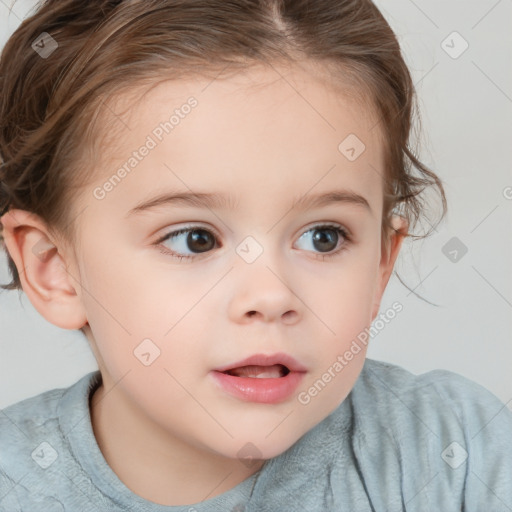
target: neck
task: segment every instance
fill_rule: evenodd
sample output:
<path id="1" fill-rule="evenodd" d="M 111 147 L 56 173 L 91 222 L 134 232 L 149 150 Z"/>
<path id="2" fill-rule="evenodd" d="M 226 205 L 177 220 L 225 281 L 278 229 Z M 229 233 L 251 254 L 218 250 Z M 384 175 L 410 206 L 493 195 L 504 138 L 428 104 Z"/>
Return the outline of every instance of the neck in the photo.
<path id="1" fill-rule="evenodd" d="M 115 389 L 110 389 L 108 396 L 102 383 L 91 396 L 90 405 L 92 427 L 98 445 L 107 463 L 124 485 L 136 494 L 145 499 L 166 506 L 188 505 L 210 499 L 231 489 L 258 471 L 262 466 L 264 461 L 260 461 L 248 468 L 237 459 L 227 458 L 215 453 L 198 448 L 175 438 L 169 433 L 143 416 L 132 408 Z"/>

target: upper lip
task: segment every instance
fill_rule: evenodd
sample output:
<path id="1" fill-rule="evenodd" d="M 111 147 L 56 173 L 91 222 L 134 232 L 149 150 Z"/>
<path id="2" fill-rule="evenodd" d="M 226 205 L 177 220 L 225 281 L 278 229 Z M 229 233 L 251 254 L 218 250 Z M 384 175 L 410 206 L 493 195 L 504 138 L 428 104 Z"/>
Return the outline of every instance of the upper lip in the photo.
<path id="1" fill-rule="evenodd" d="M 243 360 L 213 369 L 216 371 L 221 372 L 245 366 L 255 365 L 256 366 L 270 366 L 280 364 L 286 366 L 290 371 L 301 372 L 307 371 L 307 369 L 291 356 L 284 353 L 278 353 L 269 355 L 261 354 L 255 354 Z"/>

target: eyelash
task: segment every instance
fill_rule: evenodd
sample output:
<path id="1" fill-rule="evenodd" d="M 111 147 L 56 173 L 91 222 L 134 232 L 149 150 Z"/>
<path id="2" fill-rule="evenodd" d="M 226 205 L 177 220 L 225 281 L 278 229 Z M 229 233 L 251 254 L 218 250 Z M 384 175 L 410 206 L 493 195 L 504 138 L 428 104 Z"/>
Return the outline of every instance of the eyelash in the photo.
<path id="1" fill-rule="evenodd" d="M 180 255 L 164 247 L 162 243 L 170 239 L 175 238 L 181 234 L 191 232 L 198 230 L 207 232 L 213 235 L 217 239 L 216 234 L 212 231 L 201 226 L 188 226 L 178 230 L 172 231 L 160 238 L 154 245 L 158 245 L 160 252 L 166 255 L 168 255 L 179 260 L 187 259 L 193 259 L 207 253 L 198 253 L 194 255 Z M 326 229 L 331 229 L 342 236 L 344 240 L 340 248 L 330 253 L 316 253 L 322 261 L 336 256 L 347 249 L 352 242 L 352 237 L 346 229 L 339 225 L 335 224 L 320 224 L 309 228 L 302 233 L 301 237 L 310 231 Z"/>

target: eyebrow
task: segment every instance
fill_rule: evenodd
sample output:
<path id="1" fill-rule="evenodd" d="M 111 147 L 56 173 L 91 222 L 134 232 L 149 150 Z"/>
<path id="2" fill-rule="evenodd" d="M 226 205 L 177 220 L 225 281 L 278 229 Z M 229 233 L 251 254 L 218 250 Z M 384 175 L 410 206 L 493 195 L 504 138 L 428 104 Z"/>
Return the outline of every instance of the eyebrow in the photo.
<path id="1" fill-rule="evenodd" d="M 220 193 L 186 192 L 167 192 L 145 201 L 132 208 L 128 213 L 126 217 L 158 207 L 166 205 L 171 205 L 175 204 L 184 206 L 213 208 L 235 208 L 238 203 L 233 196 Z M 325 206 L 335 203 L 344 203 L 362 207 L 370 213 L 372 213 L 370 205 L 366 198 L 352 191 L 346 190 L 335 190 L 324 193 L 314 194 L 307 194 L 299 198 L 294 200 L 291 209 L 296 208 L 303 210 Z"/>

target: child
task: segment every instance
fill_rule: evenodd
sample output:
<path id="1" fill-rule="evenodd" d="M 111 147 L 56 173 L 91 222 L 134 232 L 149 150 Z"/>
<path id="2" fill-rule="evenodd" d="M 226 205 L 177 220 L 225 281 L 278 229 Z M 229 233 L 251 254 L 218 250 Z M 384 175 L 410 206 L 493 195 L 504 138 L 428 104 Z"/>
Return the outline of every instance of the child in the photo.
<path id="1" fill-rule="evenodd" d="M 86 335 L 100 367 L 68 388 L 51 390 L 7 407 L 0 414 L 0 511 L 344 511 L 512 511 L 512 414 L 493 394 L 463 376 L 440 370 L 416 376 L 399 367 L 367 358 L 364 333 L 375 318 L 402 242 L 424 211 L 420 192 L 432 184 L 446 202 L 440 179 L 417 159 L 408 146 L 415 92 L 393 31 L 370 0 L 95 0 L 48 0 L 12 34 L 1 56 L 1 223 L 13 281 L 6 289 L 22 289 L 46 320 L 65 329 L 79 329 Z"/>

